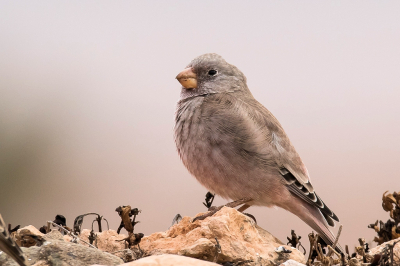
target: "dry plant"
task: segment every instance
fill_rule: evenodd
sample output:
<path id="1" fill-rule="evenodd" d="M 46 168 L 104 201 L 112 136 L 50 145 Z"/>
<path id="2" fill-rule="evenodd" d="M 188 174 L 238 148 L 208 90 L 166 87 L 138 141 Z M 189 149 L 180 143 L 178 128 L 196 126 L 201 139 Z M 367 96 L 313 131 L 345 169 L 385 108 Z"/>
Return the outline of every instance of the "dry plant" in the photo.
<path id="1" fill-rule="evenodd" d="M 373 239 L 379 245 L 385 242 L 396 239 L 400 237 L 400 192 L 395 192 L 391 194 L 386 191 L 382 197 L 382 208 L 387 212 L 389 212 L 390 218 L 386 223 L 377 220 L 374 224 L 371 224 L 367 227 L 374 229 L 378 236 Z"/>

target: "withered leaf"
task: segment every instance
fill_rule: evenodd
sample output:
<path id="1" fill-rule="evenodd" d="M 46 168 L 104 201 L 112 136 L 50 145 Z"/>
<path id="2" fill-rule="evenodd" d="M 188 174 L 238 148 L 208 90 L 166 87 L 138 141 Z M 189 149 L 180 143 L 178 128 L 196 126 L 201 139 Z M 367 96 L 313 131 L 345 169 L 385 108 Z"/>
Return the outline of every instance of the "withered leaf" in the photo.
<path id="1" fill-rule="evenodd" d="M 387 212 L 392 211 L 394 208 L 393 204 L 397 204 L 397 200 L 393 197 L 393 194 L 388 193 L 390 194 L 385 194 L 389 192 L 387 191 L 383 194 L 382 199 L 382 205 L 383 209 Z"/>
<path id="2" fill-rule="evenodd" d="M 393 226 L 391 231 L 392 235 L 392 239 L 395 239 L 400 238 L 400 233 L 397 233 L 397 229 L 396 231 L 397 227 L 395 226 Z"/>
<path id="3" fill-rule="evenodd" d="M 121 218 L 124 224 L 124 228 L 130 233 L 133 233 L 133 228 L 129 214 L 130 214 L 131 210 L 131 206 L 130 205 L 120 208 L 122 209 Z"/>
<path id="4" fill-rule="evenodd" d="M 378 225 L 378 219 L 375 223 L 374 225 L 373 223 L 373 227 L 375 231 L 375 232 L 379 233 L 380 229 Z"/>
<path id="5" fill-rule="evenodd" d="M 373 241 L 378 243 L 378 245 L 382 245 L 380 244 L 384 243 L 384 239 L 381 237 L 377 238 L 379 237 L 375 237 Z"/>
<path id="6" fill-rule="evenodd" d="M 393 195 L 394 199 L 395 198 L 397 202 L 397 205 L 400 209 L 400 191 L 398 192 L 394 192 Z"/>

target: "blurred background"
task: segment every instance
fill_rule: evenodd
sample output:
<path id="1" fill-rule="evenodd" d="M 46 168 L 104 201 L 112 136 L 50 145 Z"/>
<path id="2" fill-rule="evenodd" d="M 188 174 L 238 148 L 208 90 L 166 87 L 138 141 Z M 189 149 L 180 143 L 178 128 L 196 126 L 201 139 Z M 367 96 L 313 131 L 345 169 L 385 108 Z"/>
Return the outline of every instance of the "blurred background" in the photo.
<path id="1" fill-rule="evenodd" d="M 114 209 L 122 204 L 142 209 L 135 231 L 147 234 L 168 229 L 175 215 L 193 216 L 206 210 L 202 203 L 207 191 L 187 171 L 179 159 L 173 138 L 174 114 L 181 86 L 174 78 L 193 58 L 204 53 L 216 52 L 244 72 L 253 95 L 278 118 L 307 166 L 316 191 L 341 220 L 344 227 L 340 242 L 353 248 L 360 236 L 371 242 L 376 233 L 366 226 L 380 218 L 385 221 L 390 217 L 381 207 L 382 192 L 400 190 L 400 177 L 397 171 L 400 155 L 400 59 L 400 1 L 390 1 L 129 1 L 2 1 L 0 7 L 0 212 L 7 223 L 24 226 L 31 224 L 38 228 L 59 214 L 65 215 L 71 228 L 76 215 L 95 211 L 109 220 L 111 229 L 117 229 L 120 219 Z M 280 209 L 253 207 L 247 211 L 257 218 L 258 224 L 285 242 L 292 228 L 307 243 L 307 234 L 312 230 L 295 216 Z M 225 200 L 217 198 L 214 205 L 225 204 Z M 91 218 L 84 222 L 84 228 L 90 228 Z"/>

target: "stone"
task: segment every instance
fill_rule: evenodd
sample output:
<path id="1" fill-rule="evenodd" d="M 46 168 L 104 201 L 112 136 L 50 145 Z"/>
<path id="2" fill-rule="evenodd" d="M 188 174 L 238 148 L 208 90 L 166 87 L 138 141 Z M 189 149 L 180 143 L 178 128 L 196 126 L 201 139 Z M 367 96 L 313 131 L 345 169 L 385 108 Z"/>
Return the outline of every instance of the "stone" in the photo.
<path id="1" fill-rule="evenodd" d="M 28 259 L 29 265 L 41 266 L 56 265 L 89 265 L 93 264 L 110 265 L 118 265 L 129 261 L 128 265 L 216 265 L 215 263 L 230 265 L 268 265 L 301 266 L 306 260 L 303 254 L 298 250 L 284 244 L 265 230 L 256 225 L 254 220 L 232 208 L 224 207 L 212 216 L 193 222 L 191 217 L 185 217 L 177 224 L 173 226 L 165 232 L 158 232 L 143 238 L 140 244 L 140 251 L 137 245 L 130 250 L 126 248 L 124 241 L 120 241 L 128 236 L 118 233 L 114 230 L 107 230 L 100 233 L 96 232 L 97 240 L 93 243 L 98 249 L 91 248 L 82 242 L 72 244 L 70 236 L 61 234 L 58 230 L 53 230 L 47 234 L 43 234 L 32 226 L 25 227 L 14 233 L 14 238 L 21 243 L 21 239 L 26 244 L 26 234 L 36 235 L 38 240 L 38 247 L 34 241 L 26 245 L 30 248 L 22 248 Z M 4 253 L 0 253 L 0 265 L 4 266 L 16 265 L 16 263 Z M 78 237 L 88 243 L 90 230 L 84 229 Z M 286 254 L 285 249 L 292 252 Z"/>
<path id="2" fill-rule="evenodd" d="M 128 236 L 123 234 L 119 234 L 114 230 L 107 230 L 105 231 L 100 232 L 102 233 L 96 232 L 95 233 L 97 236 L 97 241 L 93 241 L 93 245 L 97 246 L 97 248 L 103 251 L 110 252 L 110 253 L 126 249 L 125 245 L 125 241 L 119 241 L 127 237 Z M 81 233 L 78 237 L 83 240 L 89 243 L 89 238 L 90 230 L 87 229 L 83 229 Z"/>
<path id="3" fill-rule="evenodd" d="M 115 255 L 121 258 L 125 263 L 133 261 L 141 257 L 142 254 L 140 252 L 136 252 L 130 249 L 126 249 L 116 252 L 114 252 L 114 256 Z"/>
<path id="4" fill-rule="evenodd" d="M 44 234 L 42 233 L 36 228 L 32 225 L 30 225 L 19 229 L 14 233 L 11 235 L 14 240 L 19 246 L 26 246 L 26 242 L 24 245 L 22 245 L 21 241 L 24 237 L 24 236 L 28 235 L 43 236 Z M 34 246 L 36 243 L 32 238 L 28 246 Z"/>
<path id="5" fill-rule="evenodd" d="M 305 264 L 297 262 L 297 261 L 290 259 L 280 265 L 281 266 L 306 266 Z"/>
<path id="6" fill-rule="evenodd" d="M 43 239 L 47 240 L 45 241 L 60 240 L 64 240 L 65 235 L 64 237 L 63 235 L 60 231 L 56 230 L 52 230 L 48 233 L 43 235 Z"/>
<path id="7" fill-rule="evenodd" d="M 41 246 L 34 246 L 27 248 L 21 248 L 28 261 L 29 265 L 40 266 L 65 265 L 76 265 L 83 266 L 95 264 L 108 265 L 118 265 L 124 262 L 118 257 L 100 250 L 84 246 L 80 244 L 76 244 L 63 241 L 65 240 L 51 240 L 46 242 Z M 6 254 L 2 253 L 0 255 L 0 265 L 5 266 L 19 266 L 16 262 Z"/>
<path id="8" fill-rule="evenodd" d="M 269 265 L 275 264 L 279 265 L 290 259 L 303 263 L 306 261 L 304 255 L 298 250 L 284 244 L 268 232 L 255 224 L 254 220 L 232 208 L 224 207 L 214 215 L 203 220 L 198 220 L 192 223 L 192 218 L 186 216 L 178 223 L 165 232 L 154 233 L 142 239 L 140 246 L 146 256 L 166 254 L 176 254 L 208 261 L 216 262 L 222 264 L 226 262 L 236 263 L 246 261 L 248 265 L 264 264 Z M 293 252 L 290 253 L 278 253 L 274 250 L 280 246 L 283 246 Z M 220 253 L 218 253 L 216 237 L 221 248 Z"/>
<path id="9" fill-rule="evenodd" d="M 63 240 L 67 242 L 71 242 L 73 238 L 72 237 L 68 235 L 64 235 L 63 238 Z"/>
<path id="10" fill-rule="evenodd" d="M 214 263 L 197 259 L 181 256 L 177 255 L 166 254 L 162 255 L 156 255 L 143 258 L 138 260 L 123 264 L 120 266 L 221 266 L 218 264 Z M 97 265 L 92 265 L 95 266 Z"/>
<path id="11" fill-rule="evenodd" d="M 368 254 L 372 256 L 373 256 L 382 252 L 385 247 L 389 244 L 392 245 L 396 242 L 399 242 L 394 246 L 393 250 L 394 256 L 394 261 L 398 263 L 400 262 L 400 238 L 396 239 L 382 243 L 382 244 L 370 249 L 369 253 Z"/>

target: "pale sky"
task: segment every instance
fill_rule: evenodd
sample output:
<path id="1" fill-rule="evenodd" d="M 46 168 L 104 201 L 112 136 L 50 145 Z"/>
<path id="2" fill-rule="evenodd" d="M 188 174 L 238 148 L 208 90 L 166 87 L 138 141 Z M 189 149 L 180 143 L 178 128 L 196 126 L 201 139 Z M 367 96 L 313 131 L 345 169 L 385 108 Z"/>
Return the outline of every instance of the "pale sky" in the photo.
<path id="1" fill-rule="evenodd" d="M 400 1 L 102 1 L 2 1 L 0 7 L 0 211 L 6 223 L 41 226 L 58 214 L 65 215 L 70 228 L 76 215 L 95 211 L 107 218 L 112 229 L 117 229 L 120 220 L 114 209 L 123 204 L 142 209 L 135 231 L 146 235 L 167 229 L 175 215 L 192 216 L 205 210 L 202 202 L 207 191 L 188 172 L 180 161 L 173 138 L 174 114 L 181 86 L 174 78 L 195 56 L 211 52 L 217 53 L 244 72 L 254 96 L 278 118 L 306 165 L 317 193 L 338 216 L 344 226 L 340 242 L 353 248 L 360 236 L 371 241 L 376 234 L 366 226 L 378 219 L 386 221 L 390 216 L 381 209 L 382 194 L 386 191 L 400 191 L 400 177 L 396 170 L 400 160 L 400 34 Z M 285 242 L 292 228 L 303 237 L 304 244 L 311 229 L 291 213 L 264 207 L 254 207 L 247 210 L 257 218 L 258 224 Z M 224 204 L 225 200 L 218 198 L 214 204 Z M 86 220 L 85 227 L 89 227 L 92 220 Z"/>

